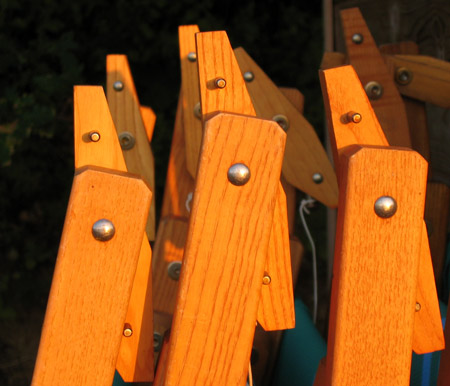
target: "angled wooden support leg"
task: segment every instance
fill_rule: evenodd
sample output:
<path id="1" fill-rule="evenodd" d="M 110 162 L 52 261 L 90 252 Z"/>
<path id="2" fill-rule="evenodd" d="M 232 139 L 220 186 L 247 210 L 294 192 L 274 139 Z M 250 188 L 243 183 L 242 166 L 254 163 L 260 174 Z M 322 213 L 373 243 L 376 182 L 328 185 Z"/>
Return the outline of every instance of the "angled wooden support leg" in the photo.
<path id="1" fill-rule="evenodd" d="M 194 384 L 209 385 L 226 380 L 227 384 L 245 385 L 246 380 L 266 258 L 279 182 L 284 147 L 285 135 L 276 123 L 243 116 L 220 114 L 206 123 L 188 236 L 180 279 L 177 307 L 172 328 L 165 384 L 190 385 Z M 236 164 L 244 164 L 250 171 L 250 179 L 244 185 L 237 185 L 229 168 Z"/>
<path id="2" fill-rule="evenodd" d="M 32 385 L 111 385 L 124 329 L 124 324 L 145 228 L 151 197 L 150 189 L 142 180 L 122 172 L 88 167 L 77 170 L 74 180 L 52 284 L 33 379 Z M 104 220 L 104 225 L 97 230 L 98 220 Z M 111 223 L 116 233 L 111 233 Z"/>

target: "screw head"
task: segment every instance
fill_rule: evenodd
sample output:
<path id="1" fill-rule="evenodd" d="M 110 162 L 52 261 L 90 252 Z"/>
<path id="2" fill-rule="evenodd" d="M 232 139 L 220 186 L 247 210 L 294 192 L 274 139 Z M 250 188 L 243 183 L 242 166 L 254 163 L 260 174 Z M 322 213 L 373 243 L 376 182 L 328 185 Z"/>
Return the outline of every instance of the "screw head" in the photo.
<path id="1" fill-rule="evenodd" d="M 131 327 L 132 326 L 127 323 L 124 326 L 123 335 L 126 337 L 131 337 L 133 333 L 133 331 Z"/>
<path id="2" fill-rule="evenodd" d="M 191 62 L 196 62 L 197 58 L 197 56 L 196 52 L 189 52 L 187 56 L 188 60 Z"/>
<path id="3" fill-rule="evenodd" d="M 201 107 L 200 102 L 198 102 L 194 107 L 194 114 L 196 118 L 200 119 L 202 118 Z"/>
<path id="4" fill-rule="evenodd" d="M 114 82 L 113 86 L 114 90 L 119 92 L 123 90 L 124 89 L 124 85 L 122 81 L 117 81 L 115 82 Z"/>
<path id="5" fill-rule="evenodd" d="M 288 131 L 287 130 L 289 127 L 289 120 L 286 116 L 281 114 L 277 114 L 271 119 L 276 122 L 277 122 L 284 131 Z"/>
<path id="6" fill-rule="evenodd" d="M 323 176 L 322 174 L 317 172 L 318 173 L 314 173 L 312 177 L 314 183 L 319 184 L 323 182 Z"/>
<path id="7" fill-rule="evenodd" d="M 394 198 L 390 196 L 381 196 L 375 201 L 374 208 L 375 212 L 379 217 L 384 218 L 389 218 L 393 216 L 396 212 L 397 210 L 397 204 Z"/>
<path id="8" fill-rule="evenodd" d="M 400 67 L 396 69 L 395 74 L 395 81 L 400 85 L 405 85 L 409 84 L 412 80 L 413 76 L 413 74 L 408 68 L 404 67 Z"/>
<path id="9" fill-rule="evenodd" d="M 177 281 L 179 280 L 181 269 L 182 263 L 179 261 L 174 261 L 170 263 L 169 264 L 167 268 L 168 274 L 171 279 Z"/>
<path id="10" fill-rule="evenodd" d="M 380 98 L 383 94 L 383 88 L 381 84 L 375 81 L 370 81 L 364 86 L 366 93 L 371 100 L 376 100 Z"/>
<path id="11" fill-rule="evenodd" d="M 226 80 L 223 78 L 216 78 L 214 82 L 216 88 L 218 88 L 222 89 L 226 87 Z"/>
<path id="12" fill-rule="evenodd" d="M 356 33 L 352 35 L 352 42 L 355 44 L 359 44 L 363 43 L 364 38 L 362 34 L 358 33 Z"/>
<path id="13" fill-rule="evenodd" d="M 135 144 L 135 139 L 133 135 L 129 132 L 126 132 L 126 131 L 119 134 L 119 142 L 123 150 L 129 150 L 133 148 Z"/>
<path id="14" fill-rule="evenodd" d="M 254 80 L 254 76 L 253 72 L 249 71 L 246 71 L 243 75 L 243 77 L 246 82 L 250 82 Z"/>
<path id="15" fill-rule="evenodd" d="M 417 302 L 416 301 L 415 310 L 417 312 L 421 310 L 421 304 Z"/>
<path id="16" fill-rule="evenodd" d="M 161 334 L 155 331 L 154 330 L 153 341 L 153 348 L 155 352 L 159 352 L 161 348 L 162 344 L 163 338 Z"/>
<path id="17" fill-rule="evenodd" d="M 271 282 L 271 278 L 266 272 L 263 277 L 263 282 L 262 280 L 263 285 L 269 285 Z"/>
<path id="18" fill-rule="evenodd" d="M 356 124 L 361 122 L 362 118 L 361 114 L 356 112 L 351 112 L 347 113 L 347 121 L 350 122 L 356 123 Z"/>
<path id="19" fill-rule="evenodd" d="M 227 176 L 229 181 L 234 185 L 239 186 L 245 185 L 249 180 L 251 176 L 250 170 L 245 164 L 241 163 L 237 163 L 233 165 L 228 169 L 228 171 Z"/>
<path id="20" fill-rule="evenodd" d="M 101 137 L 99 132 L 95 131 L 91 131 L 89 134 L 89 138 L 91 142 L 97 142 L 100 140 L 100 136 Z"/>
<path id="21" fill-rule="evenodd" d="M 94 223 L 92 227 L 92 231 L 93 237 L 97 240 L 104 242 L 111 240 L 114 237 L 115 233 L 115 229 L 114 225 L 110 220 L 104 219 L 100 219 Z"/>

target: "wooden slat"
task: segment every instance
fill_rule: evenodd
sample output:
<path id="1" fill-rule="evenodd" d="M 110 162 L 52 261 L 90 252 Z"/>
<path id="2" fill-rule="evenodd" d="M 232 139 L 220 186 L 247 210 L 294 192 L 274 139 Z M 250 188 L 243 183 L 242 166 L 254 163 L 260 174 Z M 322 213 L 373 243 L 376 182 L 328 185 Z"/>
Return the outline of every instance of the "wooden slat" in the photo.
<path id="1" fill-rule="evenodd" d="M 46 312 L 32 385 L 111 385 L 113 378 L 126 315 L 146 222 L 152 193 L 143 181 L 125 173 L 90 167 L 78 169 L 74 179 Z M 103 217 L 112 221 L 116 230 L 114 237 L 106 242 L 97 241 L 92 234 L 92 225 Z"/>
<path id="2" fill-rule="evenodd" d="M 129 382 L 148 381 L 153 380 L 153 348 L 152 285 L 151 268 L 152 252 L 146 235 L 143 236 L 139 259 L 128 307 L 125 323 L 132 328 L 134 334 L 130 337 L 123 336 L 116 367 L 123 379 Z M 74 123 L 75 168 L 91 165 L 122 171 L 127 171 L 113 122 L 108 107 L 103 88 L 99 86 L 75 86 L 74 91 Z M 88 139 L 93 127 L 101 138 L 98 142 L 93 142 Z"/>
<path id="3" fill-rule="evenodd" d="M 326 114 L 330 130 L 330 139 L 333 144 L 332 148 L 334 152 L 336 169 L 340 171 L 339 153 L 347 147 L 355 144 L 385 146 L 389 145 L 377 119 L 373 111 L 370 107 L 370 103 L 352 66 L 345 66 L 319 72 L 324 98 Z M 429 319 L 434 320 L 435 330 L 426 335 L 414 334 L 413 349 L 418 352 L 422 352 L 425 348 L 429 352 L 442 349 L 444 343 L 443 339 L 442 328 L 438 327 L 440 315 L 436 289 L 430 290 L 430 283 L 434 283 L 431 258 L 425 246 L 429 244 L 425 224 L 423 223 L 422 242 L 423 248 L 421 258 L 421 267 L 430 266 L 426 268 L 422 268 L 419 272 L 417 298 L 417 302 L 424 306 L 422 310 L 415 315 L 415 326 L 423 325 L 430 326 Z M 360 113 L 362 118 L 360 123 L 348 122 L 347 113 L 352 111 Z M 352 92 L 347 92 L 350 84 Z M 426 329 L 417 328 L 421 331 L 426 331 Z"/>
<path id="4" fill-rule="evenodd" d="M 340 12 L 349 62 L 355 69 L 363 85 L 371 81 L 375 81 L 381 84 L 383 88 L 383 94 L 379 99 L 371 100 L 371 104 L 389 142 L 393 146 L 400 146 L 411 147 L 408 125 L 405 109 L 399 93 L 369 30 L 358 8 L 349 8 Z M 351 41 L 354 34 L 361 34 L 364 41 L 360 44 L 356 44 Z"/>
<path id="5" fill-rule="evenodd" d="M 347 64 L 346 61 L 346 55 L 342 53 L 338 52 L 324 52 L 321 63 L 320 68 L 322 70 L 333 68 Z"/>
<path id="6" fill-rule="evenodd" d="M 200 103 L 198 67 L 196 61 L 191 61 L 187 58 L 189 53 L 196 53 L 196 47 L 195 34 L 199 32 L 198 25 L 185 25 L 179 27 L 178 31 L 179 35 L 179 48 L 181 67 L 183 107 L 183 121 L 186 150 L 186 167 L 191 176 L 195 178 L 197 170 L 199 156 L 202 137 L 202 122 L 194 113 L 194 109 L 197 103 Z"/>
<path id="7" fill-rule="evenodd" d="M 188 236 L 180 279 L 180 285 L 171 336 L 166 384 L 210 384 L 224 381 L 228 384 L 245 385 L 264 269 L 275 203 L 278 192 L 285 136 L 279 126 L 273 122 L 227 114 L 220 114 L 206 123 Z M 228 167 L 238 162 L 246 164 L 252 173 L 248 183 L 242 186 L 232 185 L 227 178 Z"/>
<path id="8" fill-rule="evenodd" d="M 131 133 L 135 139 L 135 144 L 133 148 L 128 150 L 123 151 L 124 156 L 127 167 L 130 172 L 140 175 L 149 185 L 153 193 L 155 188 L 154 177 L 154 161 L 147 135 L 140 111 L 140 106 L 134 83 L 126 55 L 108 55 L 106 64 L 107 70 L 107 98 L 113 120 L 118 134 L 125 132 Z M 147 227 L 147 234 L 150 240 L 154 240 L 155 236 L 155 199 L 151 205 Z M 124 86 L 122 91 L 116 91 L 113 86 L 116 81 L 122 81 Z"/>
<path id="9" fill-rule="evenodd" d="M 271 119 L 275 116 L 280 114 L 288 118 L 289 124 L 287 131 L 286 149 L 283 165 L 283 174 L 289 183 L 327 205 L 333 207 L 337 206 L 337 182 L 333 168 L 319 139 L 314 129 L 298 110 L 294 107 L 278 88 L 262 70 L 242 48 L 238 48 L 234 51 L 242 73 L 250 71 L 254 74 L 254 79 L 246 84 L 248 90 L 258 117 L 266 119 Z M 323 177 L 323 182 L 319 184 L 314 182 L 313 177 L 314 173 L 320 173 Z"/>
<path id="10" fill-rule="evenodd" d="M 154 127 L 156 122 L 156 115 L 151 107 L 147 106 L 140 106 L 140 111 L 144 125 L 147 136 L 148 142 L 150 142 L 151 143 L 154 131 Z"/>
<path id="11" fill-rule="evenodd" d="M 346 385 L 409 385 L 411 358 L 411 344 L 413 336 L 418 271 L 423 227 L 424 194 L 426 187 L 427 165 L 421 156 L 412 151 L 381 147 L 381 148 L 353 146 L 342 152 L 341 180 L 339 196 L 338 228 L 334 263 L 327 360 L 327 384 Z M 378 217 L 374 210 L 374 202 L 382 195 L 394 197 L 399 207 L 393 217 L 386 219 Z"/>

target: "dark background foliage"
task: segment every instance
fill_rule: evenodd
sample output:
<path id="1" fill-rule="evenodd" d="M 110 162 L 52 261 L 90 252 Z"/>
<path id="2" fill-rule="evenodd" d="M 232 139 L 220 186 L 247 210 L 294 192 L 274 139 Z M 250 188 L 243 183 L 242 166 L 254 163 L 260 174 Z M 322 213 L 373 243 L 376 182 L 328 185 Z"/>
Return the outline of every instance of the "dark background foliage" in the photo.
<path id="1" fill-rule="evenodd" d="M 36 1 L 0 0 L 0 332 L 0 384 L 29 384 L 67 203 L 74 171 L 73 158 L 73 140 L 72 87 L 79 84 L 104 84 L 106 55 L 112 53 L 127 54 L 141 103 L 152 107 L 158 116 L 152 145 L 156 160 L 156 207 L 160 206 L 180 81 L 178 50 L 178 24 L 198 24 L 201 31 L 226 29 L 233 47 L 243 46 L 279 86 L 298 87 L 306 96 L 305 115 L 321 134 L 322 130 L 322 105 L 317 74 L 322 52 L 321 2 L 303 2 L 287 0 L 212 1 L 124 0 L 109 1 L 85 0 Z"/>

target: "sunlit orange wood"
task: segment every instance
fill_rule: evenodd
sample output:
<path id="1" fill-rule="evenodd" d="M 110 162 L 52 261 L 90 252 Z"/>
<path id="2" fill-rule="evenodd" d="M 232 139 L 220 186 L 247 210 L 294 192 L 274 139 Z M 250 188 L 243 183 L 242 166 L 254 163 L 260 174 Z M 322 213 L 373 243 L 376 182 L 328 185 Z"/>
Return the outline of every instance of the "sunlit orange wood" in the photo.
<path id="1" fill-rule="evenodd" d="M 135 144 L 132 148 L 122 151 L 129 171 L 139 175 L 146 181 L 154 193 L 154 161 L 147 134 L 140 111 L 140 106 L 127 58 L 125 55 L 108 55 L 106 64 L 107 70 L 107 97 L 110 110 L 117 132 L 119 136 L 125 132 L 131 133 L 135 140 Z M 155 236 L 155 200 L 153 200 L 151 205 L 147 227 L 147 234 L 150 240 L 154 240 Z M 120 92 L 114 89 L 114 83 L 118 81 L 123 82 L 123 88 Z"/>
<path id="2" fill-rule="evenodd" d="M 152 193 L 142 180 L 122 172 L 88 167 L 78 169 L 74 179 L 46 312 L 32 385 L 111 385 L 113 377 L 134 277 L 141 247 Z M 116 231 L 112 239 L 105 242 L 96 240 L 92 233 L 92 225 L 100 219 L 108 219 L 114 224 Z"/>
<path id="3" fill-rule="evenodd" d="M 359 8 L 351 8 L 340 11 L 341 18 L 349 62 L 355 69 L 363 85 L 367 85 L 368 82 L 375 81 L 379 83 L 383 89 L 382 96 L 378 99 L 371 99 L 371 104 L 375 112 L 387 138 L 391 146 L 402 146 L 411 147 L 408 125 L 405 109 L 398 91 L 389 71 L 361 14 Z M 362 35 L 362 41 L 359 45 L 351 40 L 356 33 Z"/>
<path id="4" fill-rule="evenodd" d="M 413 151 L 394 148 L 351 146 L 341 152 L 341 176 L 339 210 L 334 264 L 327 358 L 327 385 L 409 385 L 417 286 L 417 280 L 421 250 L 424 201 L 427 173 L 427 163 L 422 157 Z M 374 210 L 374 204 L 379 197 L 388 195 L 394 198 L 399 206 L 393 217 L 385 219 L 378 217 Z"/>
<path id="5" fill-rule="evenodd" d="M 144 125 L 147 136 L 148 142 L 151 142 L 153 137 L 155 122 L 156 124 L 156 115 L 151 107 L 145 106 L 140 106 L 140 111 Z"/>
<path id="6" fill-rule="evenodd" d="M 196 54 L 196 47 L 195 34 L 199 32 L 198 25 L 185 25 L 179 27 L 178 31 L 179 35 L 179 47 L 181 67 L 183 108 L 183 122 L 186 151 L 186 167 L 191 176 L 195 178 L 197 170 L 199 156 L 202 137 L 202 125 L 201 118 L 194 113 L 196 105 L 200 103 L 198 68 L 196 61 L 193 59 L 192 54 Z M 191 60 L 187 57 L 191 53 Z"/>
<path id="7" fill-rule="evenodd" d="M 146 235 L 143 235 L 139 259 L 128 307 L 125 323 L 131 327 L 133 332 L 132 336 L 128 337 L 123 336 L 116 367 L 123 379 L 129 382 L 134 381 L 149 381 L 153 379 L 153 346 L 152 287 L 151 268 L 152 252 Z M 127 171 L 115 128 L 108 107 L 103 88 L 99 86 L 75 86 L 74 91 L 74 123 L 75 167 L 79 168 L 88 165 L 98 166 L 121 171 Z M 96 143 L 89 139 L 94 132 L 99 135 L 99 139 Z M 95 126 L 96 130 L 92 130 Z"/>
<path id="8" fill-rule="evenodd" d="M 314 129 L 298 110 L 294 107 L 279 89 L 243 49 L 238 47 L 235 51 L 236 58 L 243 73 L 250 71 L 254 74 L 254 79 L 246 84 L 248 90 L 258 117 L 266 119 L 272 119 L 277 116 L 281 115 L 287 118 L 288 125 L 285 156 L 283 164 L 283 174 L 289 183 L 327 205 L 333 207 L 337 206 L 337 194 L 338 190 L 336 178 L 333 168 L 321 143 Z M 312 176 L 319 172 L 323 178 L 323 182 L 315 183 Z"/>
<path id="9" fill-rule="evenodd" d="M 385 146 L 389 145 L 377 119 L 373 111 L 370 107 L 370 103 L 352 66 L 345 66 L 319 72 L 324 98 L 326 114 L 330 130 L 330 139 L 333 144 L 332 148 L 334 152 L 336 169 L 340 171 L 339 153 L 347 147 L 355 144 Z M 422 253 L 420 257 L 421 267 L 418 278 L 417 302 L 425 307 L 415 314 L 415 324 L 418 330 L 414 332 L 413 349 L 419 353 L 425 350 L 429 352 L 442 349 L 444 344 L 442 329 L 440 325 L 440 314 L 436 288 L 432 289 L 431 285 L 434 281 L 431 258 L 428 247 L 428 238 L 425 223 L 422 224 Z M 361 123 L 355 123 L 349 119 L 350 112 L 361 114 Z M 420 334 L 419 331 L 426 331 L 426 328 L 420 328 L 421 325 L 430 326 L 431 319 L 431 325 L 435 326 L 435 330 L 429 332 L 425 335 Z M 348 92 L 348 85 L 351 85 L 352 93 Z"/>
<path id="10" fill-rule="evenodd" d="M 285 135 L 276 123 L 249 117 L 227 114 L 219 114 L 206 122 L 205 130 L 191 215 L 190 225 L 181 274 L 176 311 L 172 328 L 166 379 L 166 384 L 189 385 L 213 384 L 221 380 L 233 385 L 244 385 L 246 380 L 268 245 L 276 198 L 278 193 Z M 246 164 L 251 172 L 251 179 L 244 186 L 235 186 L 228 181 L 227 174 L 229 167 L 237 162 Z"/>

